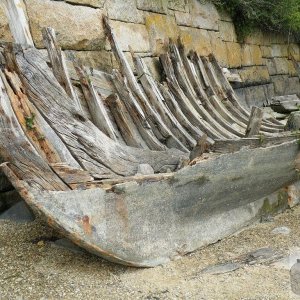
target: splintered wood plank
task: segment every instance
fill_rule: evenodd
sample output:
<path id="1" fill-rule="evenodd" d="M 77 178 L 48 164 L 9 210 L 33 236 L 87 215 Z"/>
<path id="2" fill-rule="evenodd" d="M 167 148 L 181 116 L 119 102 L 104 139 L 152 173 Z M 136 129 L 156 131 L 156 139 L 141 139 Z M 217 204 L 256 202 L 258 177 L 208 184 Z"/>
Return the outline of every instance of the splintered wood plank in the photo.
<path id="1" fill-rule="evenodd" d="M 143 61 L 139 56 L 132 53 L 132 55 L 140 81 L 151 103 L 155 108 L 157 112 L 158 112 L 165 123 L 173 133 L 185 146 L 183 146 L 183 150 L 187 150 L 186 146 L 187 147 L 195 147 L 195 141 L 185 129 L 180 124 L 166 105 L 165 100 L 163 96 L 158 88 L 156 83 L 150 73 L 149 69 Z"/>
<path id="2" fill-rule="evenodd" d="M 200 139 L 203 134 L 203 132 L 197 127 L 193 125 L 190 121 L 185 115 L 179 105 L 175 99 L 173 95 L 169 90 L 167 86 L 159 83 L 158 87 L 165 100 L 168 107 L 172 112 L 173 114 L 180 123 L 192 137 L 196 140 Z"/>
<path id="3" fill-rule="evenodd" d="M 72 100 L 58 83 L 44 59 L 36 49 L 14 49 L 15 53 L 17 69 L 29 99 L 33 102 L 44 118 L 61 138 L 79 164 L 95 178 L 109 178 L 119 176 L 135 175 L 139 164 L 147 163 L 151 165 L 156 172 L 159 172 L 167 166 L 171 169 L 176 169 L 179 162 L 186 155 L 180 151 L 173 149 L 166 151 L 157 152 L 144 149 L 131 148 L 116 142 L 109 138 L 90 121 L 74 109 Z"/>
<path id="4" fill-rule="evenodd" d="M 243 138 L 235 140 L 216 140 L 214 145 L 212 147 L 212 151 L 219 153 L 233 153 L 239 151 L 245 147 L 252 149 L 262 147 L 268 147 L 282 144 L 284 143 L 293 141 L 298 139 L 297 135 L 289 134 L 285 135 L 279 134 L 281 135 L 269 137 L 262 135 L 255 137 Z"/>
<path id="5" fill-rule="evenodd" d="M 147 149 L 148 147 L 142 138 L 126 107 L 117 94 L 113 94 L 105 99 L 105 102 L 108 106 L 121 133 L 123 138 L 128 146 Z"/>
<path id="6" fill-rule="evenodd" d="M 144 113 L 132 92 L 130 89 L 126 80 L 117 70 L 114 70 L 114 83 L 117 90 L 120 96 L 121 101 L 123 102 L 133 120 L 137 127 L 140 134 L 147 145 L 151 150 L 165 150 L 166 146 L 161 143 L 154 134 L 150 125 Z"/>
<path id="7" fill-rule="evenodd" d="M 121 71 L 128 81 L 128 85 L 137 98 L 138 101 L 142 109 L 145 114 L 153 132 L 159 140 L 170 148 L 176 148 L 182 150 L 182 143 L 178 139 L 170 130 L 163 121 L 160 115 L 150 103 L 148 98 L 135 77 L 124 54 L 121 50 L 115 37 L 107 17 L 104 15 L 103 20 L 107 35 L 111 45 L 111 47 L 116 59 L 120 66 Z"/>
<path id="8" fill-rule="evenodd" d="M 82 66 L 77 62 L 73 64 L 77 72 L 81 85 L 85 98 L 89 108 L 90 114 L 91 114 L 93 123 L 102 131 L 113 140 L 117 140 L 117 134 L 116 134 L 112 123 L 108 115 L 102 99 L 96 91 L 90 79 L 83 66 Z"/>
<path id="9" fill-rule="evenodd" d="M 10 167 L 17 176 L 31 185 L 39 189 L 52 190 L 67 190 L 68 188 L 51 169 L 45 162 L 38 153 L 26 137 L 15 115 L 11 106 L 9 97 L 4 84 L 5 79 L 4 74 L 0 71 L 0 134 L 1 138 L 0 149 L 0 155 L 5 162 L 9 162 Z"/>
<path id="10" fill-rule="evenodd" d="M 262 122 L 263 116 L 263 110 L 257 107 L 253 106 L 251 112 L 251 113 L 245 135 L 247 137 L 251 137 L 255 135 L 259 134 Z"/>
<path id="11" fill-rule="evenodd" d="M 23 4 L 22 0 L 1 0 L 3 6 L 5 10 L 8 20 L 10 29 L 15 41 L 15 43 L 20 44 L 25 46 L 34 47 L 34 45 L 33 41 L 29 27 L 23 8 Z"/>
<path id="12" fill-rule="evenodd" d="M 64 163 L 54 163 L 50 164 L 51 167 L 54 171 L 65 183 L 69 185 L 72 184 L 77 184 L 89 182 L 93 181 L 94 179 L 87 171 L 80 169 L 71 167 L 68 165 Z"/>
<path id="13" fill-rule="evenodd" d="M 190 89 L 194 90 L 195 94 L 193 97 L 200 99 L 202 105 L 198 107 L 198 110 L 201 110 L 205 115 L 210 114 L 209 123 L 218 123 L 214 126 L 220 131 L 224 133 L 226 137 L 230 136 L 233 137 L 238 136 L 242 137 L 245 130 L 239 130 L 239 126 L 230 117 L 230 115 L 222 105 L 214 89 L 214 83 L 207 73 L 205 75 L 210 84 L 210 88 L 214 91 L 213 95 L 208 96 L 202 88 L 198 74 L 201 75 L 201 69 L 196 73 L 195 67 L 192 62 L 190 62 L 185 53 L 184 47 L 179 41 L 179 46 L 178 51 L 176 45 L 172 46 L 174 50 L 173 51 L 177 57 L 178 55 L 180 60 L 181 58 L 182 63 L 182 67 L 185 71 L 186 81 L 190 83 Z M 195 102 L 195 105 L 199 105 L 199 104 Z"/>
<path id="14" fill-rule="evenodd" d="M 234 109 L 231 112 L 244 123 L 247 124 L 249 116 L 250 116 L 250 112 L 243 107 L 241 105 L 230 83 L 224 74 L 217 60 L 213 54 L 209 54 L 209 59 L 215 71 L 216 75 L 222 86 L 227 96 L 229 101 L 233 104 Z M 266 130 L 271 130 L 271 133 L 273 128 L 276 129 L 283 131 L 284 127 L 283 125 L 278 125 L 277 122 L 273 123 L 272 119 L 271 122 L 266 120 L 263 120 L 263 124 L 262 129 Z"/>
<path id="15" fill-rule="evenodd" d="M 64 54 L 58 44 L 56 38 L 55 29 L 48 27 L 42 30 L 43 37 L 44 43 L 46 47 L 48 52 L 53 73 L 56 78 L 60 84 L 64 89 L 70 98 L 74 100 L 74 106 L 80 111 L 82 111 L 81 103 L 73 87 L 69 76 L 65 58 Z"/>
<path id="16" fill-rule="evenodd" d="M 215 138 L 222 138 L 223 136 L 218 132 L 211 127 L 209 123 L 204 120 L 195 109 L 180 87 L 180 86 L 175 75 L 171 60 L 168 54 L 162 54 L 160 57 L 166 76 L 168 86 L 171 92 L 180 106 L 183 112 L 193 125 L 197 127 L 210 138 L 209 143 Z"/>

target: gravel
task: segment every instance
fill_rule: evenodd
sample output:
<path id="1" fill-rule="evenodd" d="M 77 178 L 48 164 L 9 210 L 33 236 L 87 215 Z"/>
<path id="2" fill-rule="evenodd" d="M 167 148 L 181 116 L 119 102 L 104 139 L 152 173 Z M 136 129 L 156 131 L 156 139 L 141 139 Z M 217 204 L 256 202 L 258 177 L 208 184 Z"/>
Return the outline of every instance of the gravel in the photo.
<path id="1" fill-rule="evenodd" d="M 272 222 L 256 224 L 239 233 L 166 265 L 150 269 L 142 269 L 130 268 L 110 263 L 88 253 L 65 248 L 60 243 L 54 242 L 60 238 L 55 232 L 38 219 L 31 223 L 19 224 L 5 220 L 0 220 L 0 299 L 18 299 L 22 300 L 33 299 L 195 299 L 256 299 L 300 299 L 291 292 L 289 269 L 271 260 L 258 259 L 250 261 L 244 258 L 261 249 L 272 249 L 268 253 L 276 253 L 281 255 L 272 257 L 288 259 L 291 250 L 300 247 L 300 207 L 296 207 L 274 218 Z M 239 268 L 229 268 L 227 273 L 213 274 L 202 272 L 206 268 L 230 263 L 239 264 Z M 273 234 L 272 230 L 279 227 L 289 227 L 289 234 Z"/>

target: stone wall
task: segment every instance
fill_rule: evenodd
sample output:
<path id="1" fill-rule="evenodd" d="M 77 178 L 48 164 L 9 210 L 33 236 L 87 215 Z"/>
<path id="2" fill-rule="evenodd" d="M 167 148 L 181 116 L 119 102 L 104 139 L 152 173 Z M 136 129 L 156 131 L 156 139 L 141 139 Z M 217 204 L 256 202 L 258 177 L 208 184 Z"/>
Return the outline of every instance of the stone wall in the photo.
<path id="1" fill-rule="evenodd" d="M 158 55 L 165 51 L 166 41 L 170 38 L 176 39 L 180 36 L 187 49 L 193 48 L 203 55 L 207 55 L 211 52 L 215 53 L 222 66 L 227 67 L 241 76 L 243 83 L 235 86 L 244 106 L 257 105 L 262 105 L 265 100 L 276 94 L 281 95 L 295 93 L 300 94 L 299 76 L 291 59 L 291 55 L 300 62 L 300 46 L 286 36 L 257 33 L 247 38 L 244 43 L 238 43 L 234 26 L 229 16 L 218 11 L 209 1 L 197 0 L 69 0 L 62 1 L 46 0 L 24 0 L 32 35 L 36 47 L 43 48 L 41 29 L 46 26 L 51 26 L 56 30 L 59 43 L 68 55 L 72 55 L 83 60 L 84 64 L 107 71 L 117 66 L 108 43 L 105 38 L 101 17 L 104 13 L 111 19 L 112 26 L 119 41 L 122 49 L 130 60 L 129 45 L 136 52 L 142 55 L 156 77 L 160 77 Z M 0 40 L 12 41 L 4 13 L 0 9 Z"/>

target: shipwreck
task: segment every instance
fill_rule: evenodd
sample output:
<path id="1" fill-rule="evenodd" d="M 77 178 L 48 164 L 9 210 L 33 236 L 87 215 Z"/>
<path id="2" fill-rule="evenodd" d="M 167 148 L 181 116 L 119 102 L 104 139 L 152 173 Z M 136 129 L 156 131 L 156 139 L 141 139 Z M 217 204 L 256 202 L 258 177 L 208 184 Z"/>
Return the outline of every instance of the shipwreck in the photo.
<path id="1" fill-rule="evenodd" d="M 159 56 L 164 75 L 163 83 L 154 79 L 141 57 L 132 52 L 135 73 L 118 44 L 108 19 L 104 18 L 106 33 L 119 66 L 112 74 L 86 68 L 78 61 L 68 62 L 57 44 L 54 30 L 48 27 L 42 32 L 48 52 L 47 57 L 33 47 L 24 44 L 0 44 L 0 132 L 1 140 L 0 147 L 1 171 L 35 213 L 43 217 L 47 222 L 77 244 L 91 252 L 111 261 L 131 266 L 150 267 L 165 263 L 241 229 L 243 215 L 239 215 L 239 208 L 247 206 L 251 215 L 251 204 L 297 181 L 299 177 L 298 133 L 285 131 L 283 122 L 264 114 L 260 108 L 254 107 L 249 111 L 242 106 L 232 87 L 213 54 L 208 57 L 201 57 L 191 49 L 187 49 L 178 41 L 170 41 L 167 52 Z M 7 182 L 1 174 L 0 193 Z"/>

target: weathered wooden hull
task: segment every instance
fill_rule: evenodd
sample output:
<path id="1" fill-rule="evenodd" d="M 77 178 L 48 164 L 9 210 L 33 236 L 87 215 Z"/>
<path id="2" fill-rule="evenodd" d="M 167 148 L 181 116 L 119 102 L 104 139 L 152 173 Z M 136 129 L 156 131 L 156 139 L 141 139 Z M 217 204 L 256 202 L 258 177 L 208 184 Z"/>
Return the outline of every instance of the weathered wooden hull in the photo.
<path id="1" fill-rule="evenodd" d="M 89 251 L 109 260 L 127 265 L 143 267 L 149 267 L 162 264 L 215 241 L 240 229 L 246 219 L 245 213 L 254 217 L 254 211 L 251 203 L 263 198 L 283 187 L 285 187 L 298 180 L 298 142 L 294 141 L 266 148 L 249 149 L 245 148 L 235 153 L 222 155 L 185 168 L 175 173 L 167 174 L 165 179 L 157 181 L 145 179 L 141 182 L 133 181 L 114 185 L 112 189 L 106 190 L 100 188 L 85 190 L 55 192 L 47 191 L 43 192 L 35 190 L 15 178 L 10 172 L 6 174 L 29 205 L 46 219 L 50 225 L 60 229 L 66 236 Z"/>

